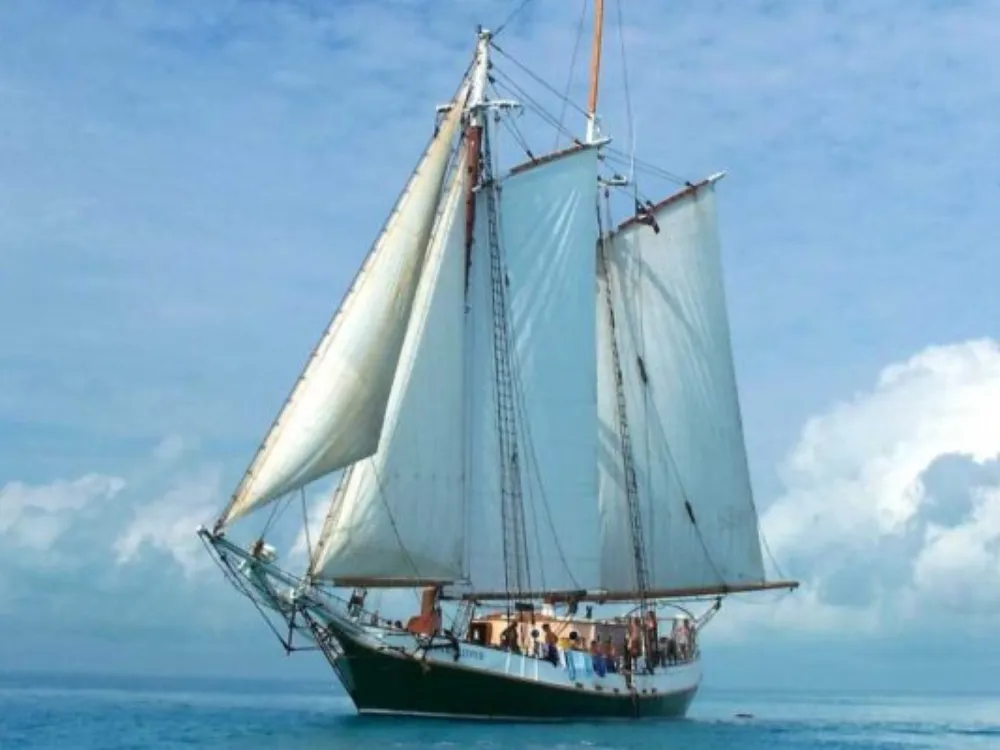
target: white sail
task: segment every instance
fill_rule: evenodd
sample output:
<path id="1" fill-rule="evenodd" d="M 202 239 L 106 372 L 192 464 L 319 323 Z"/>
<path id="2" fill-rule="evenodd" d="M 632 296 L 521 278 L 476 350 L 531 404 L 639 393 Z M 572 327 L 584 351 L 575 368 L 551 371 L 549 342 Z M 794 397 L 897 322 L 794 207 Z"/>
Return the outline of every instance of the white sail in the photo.
<path id="1" fill-rule="evenodd" d="M 463 436 L 464 392 L 463 387 L 465 272 L 464 221 L 458 221 L 465 193 L 466 172 L 464 159 L 460 159 L 430 242 L 392 388 L 380 443 L 376 454 L 351 466 L 322 535 L 312 574 L 324 580 L 399 583 L 447 582 L 459 579 L 463 574 L 464 531 Z"/>
<path id="2" fill-rule="evenodd" d="M 377 449 L 388 399 L 441 191 L 464 101 L 464 87 L 411 178 L 381 234 L 237 490 L 224 520 L 229 523 L 262 505 L 371 454 Z"/>
<path id="3" fill-rule="evenodd" d="M 600 523 L 601 588 L 616 591 L 636 591 L 635 561 L 631 546 L 631 529 L 625 487 L 621 437 L 619 427 L 617 390 L 612 349 L 612 328 L 609 308 L 608 286 L 616 277 L 615 267 L 610 266 L 609 249 L 606 245 L 604 258 L 598 255 L 598 280 L 596 297 L 598 414 L 598 488 Z M 624 354 L 623 343 L 619 332 L 619 355 Z M 614 313 L 620 319 L 620 307 L 616 303 Z M 628 378 L 629 368 L 623 366 L 623 376 Z"/>
<path id="4" fill-rule="evenodd" d="M 558 155 L 516 173 L 502 182 L 497 203 L 500 244 L 503 248 L 516 377 L 518 445 L 530 581 L 521 583 L 524 589 L 558 591 L 594 586 L 598 579 L 598 521 L 597 517 L 595 339 L 593 296 L 595 265 L 597 170 L 595 147 Z M 505 522 L 500 494 L 500 462 L 498 448 L 498 396 L 494 368 L 494 312 L 487 196 L 479 194 L 470 293 L 469 452 L 470 532 L 468 544 L 470 584 L 478 592 L 505 592 L 503 535 Z"/>
<path id="5" fill-rule="evenodd" d="M 747 465 L 724 294 L 713 181 L 707 181 L 664 202 L 651 212 L 660 230 L 639 221 L 628 222 L 607 245 L 608 274 L 615 306 L 615 330 L 625 384 L 626 408 L 645 536 L 644 543 L 650 589 L 659 590 L 717 586 L 764 581 L 758 526 Z M 623 481 L 616 397 L 606 302 L 598 299 L 600 366 L 598 372 L 600 395 L 602 558 L 602 587 L 612 591 L 636 591 L 629 513 Z"/>

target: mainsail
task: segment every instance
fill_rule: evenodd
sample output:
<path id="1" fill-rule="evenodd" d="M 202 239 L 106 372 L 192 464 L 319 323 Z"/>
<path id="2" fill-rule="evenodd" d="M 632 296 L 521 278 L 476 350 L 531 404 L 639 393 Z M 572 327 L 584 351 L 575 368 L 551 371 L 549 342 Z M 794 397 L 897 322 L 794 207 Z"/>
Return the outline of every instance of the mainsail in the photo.
<path id="1" fill-rule="evenodd" d="M 605 293 L 610 286 L 640 507 L 645 537 L 643 541 L 651 591 L 701 589 L 763 583 L 764 575 L 757 521 L 748 471 L 732 356 L 722 276 L 713 179 L 685 190 L 650 210 L 647 220 L 630 219 L 603 244 L 608 272 L 598 283 L 598 375 L 600 426 L 601 586 L 611 592 L 635 592 L 637 588 L 619 438 L 615 384 L 610 346 L 611 329 Z"/>
<path id="2" fill-rule="evenodd" d="M 463 85 L 449 112 L 418 165 L 334 319 L 325 332 L 301 376 L 244 477 L 220 523 L 229 523 L 266 503 L 374 453 L 378 445 L 389 396 L 442 187 L 463 110 L 467 87 Z"/>
<path id="3" fill-rule="evenodd" d="M 470 520 L 468 576 L 475 592 L 499 592 L 515 589 L 562 590 L 595 586 L 598 580 L 598 526 L 596 496 L 596 363 L 593 289 L 596 270 L 593 248 L 597 233 L 597 147 L 583 147 L 560 153 L 513 171 L 500 185 L 496 195 L 497 237 L 492 239 L 487 195 L 478 198 L 470 303 L 469 416 L 468 420 Z M 493 293 L 499 283 L 507 295 L 513 365 L 512 383 L 497 377 L 497 311 Z M 510 568 L 510 555 L 523 555 L 522 580 L 515 586 Z M 512 429 L 507 456 L 500 456 L 502 431 Z M 512 388 L 515 413 L 504 415 L 505 393 Z M 501 253 L 500 277 L 492 259 Z M 520 473 L 520 488 L 513 487 L 515 471 Z M 501 485 L 504 471 L 508 472 L 507 488 Z"/>
<path id="4" fill-rule="evenodd" d="M 463 572 L 464 535 L 463 428 L 464 391 L 463 386 L 465 282 L 464 222 L 457 220 L 466 185 L 465 158 L 460 158 L 433 232 L 393 383 L 380 443 L 374 455 L 354 464 L 338 493 L 320 540 L 311 573 L 315 577 L 344 584 L 387 582 L 405 585 L 459 580 Z"/>

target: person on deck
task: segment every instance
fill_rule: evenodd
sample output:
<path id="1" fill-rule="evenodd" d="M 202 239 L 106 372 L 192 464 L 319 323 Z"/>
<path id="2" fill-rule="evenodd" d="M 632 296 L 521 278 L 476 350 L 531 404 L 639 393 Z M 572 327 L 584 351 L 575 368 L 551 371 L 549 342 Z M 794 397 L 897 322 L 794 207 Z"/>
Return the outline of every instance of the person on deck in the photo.
<path id="1" fill-rule="evenodd" d="M 679 660 L 679 656 L 676 638 L 673 633 L 665 639 L 664 647 L 666 663 L 670 665 L 676 664 Z"/>
<path id="2" fill-rule="evenodd" d="M 650 609 L 646 615 L 646 620 L 645 627 L 646 631 L 647 655 L 647 661 L 650 667 L 654 667 L 659 666 L 661 656 L 659 649 L 658 624 L 655 611 Z"/>
<path id="3" fill-rule="evenodd" d="M 696 637 L 697 627 L 695 623 L 689 620 L 685 621 L 685 623 L 689 655 L 690 660 L 694 658 L 697 650 L 696 641 Z"/>
<path id="4" fill-rule="evenodd" d="M 558 637 L 557 645 L 559 649 L 564 652 L 570 650 L 573 644 L 570 636 L 562 635 Z"/>
<path id="5" fill-rule="evenodd" d="M 629 653 L 633 666 L 642 652 L 642 626 L 640 618 L 633 617 L 630 625 L 628 641 Z"/>
<path id="6" fill-rule="evenodd" d="M 520 650 L 518 643 L 518 623 L 512 620 L 502 632 L 500 637 L 501 649 L 519 654 Z"/>
<path id="7" fill-rule="evenodd" d="M 673 635 L 677 650 L 677 654 L 680 661 L 687 661 L 689 658 L 689 648 L 688 631 L 686 619 L 675 623 Z"/>
<path id="8" fill-rule="evenodd" d="M 544 638 L 545 649 L 544 658 L 557 666 L 559 665 L 559 660 L 557 646 L 558 642 L 558 638 L 548 623 L 544 623 L 542 627 Z"/>
<path id="9" fill-rule="evenodd" d="M 602 648 L 605 664 L 605 668 L 608 673 L 614 673 L 618 672 L 617 663 L 617 654 L 611 636 L 607 636 Z"/>
<path id="10" fill-rule="evenodd" d="M 602 677 L 607 673 L 606 661 L 598 640 L 595 639 L 590 642 L 590 653 L 594 671 L 598 676 Z"/>

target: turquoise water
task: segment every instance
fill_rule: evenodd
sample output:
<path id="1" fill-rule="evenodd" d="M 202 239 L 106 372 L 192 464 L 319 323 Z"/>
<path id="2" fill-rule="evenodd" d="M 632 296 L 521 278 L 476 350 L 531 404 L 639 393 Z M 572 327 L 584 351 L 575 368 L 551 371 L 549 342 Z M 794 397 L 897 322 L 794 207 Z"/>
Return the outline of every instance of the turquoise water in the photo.
<path id="1" fill-rule="evenodd" d="M 179 680 L 0 675 L 0 750 L 91 750 L 205 748 L 308 750 L 344 748 L 466 748 L 592 750 L 645 748 L 721 749 L 846 748 L 1000 748 L 1000 697 L 875 695 L 702 690 L 687 721 L 577 725 L 516 725 L 368 718 L 353 716 L 348 700 L 333 687 L 315 683 Z M 752 713 L 753 718 L 736 718 L 736 713 Z"/>

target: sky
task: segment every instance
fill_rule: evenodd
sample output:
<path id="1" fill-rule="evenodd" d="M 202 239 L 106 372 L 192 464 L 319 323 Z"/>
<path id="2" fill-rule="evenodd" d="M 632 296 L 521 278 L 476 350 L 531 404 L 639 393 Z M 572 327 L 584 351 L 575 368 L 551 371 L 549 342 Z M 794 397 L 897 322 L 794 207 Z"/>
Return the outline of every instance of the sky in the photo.
<path id="1" fill-rule="evenodd" d="M 0 377 L 0 668 L 281 675 L 323 671 L 313 662 L 291 666 L 251 609 L 225 587 L 192 532 L 220 511 L 353 276 L 432 131 L 435 105 L 448 100 L 471 57 L 476 23 L 496 27 L 521 0 L 320 2 L 305 0 L 48 0 L 0 3 Z M 1000 308 L 994 224 L 1000 184 L 992 166 L 1000 101 L 992 76 L 1000 64 L 1000 6 L 987 0 L 825 1 L 717 0 L 623 5 L 623 30 L 637 155 L 692 181 L 726 169 L 718 196 L 727 291 L 748 452 L 772 572 L 804 582 L 795 595 L 764 594 L 727 604 L 706 635 L 710 679 L 720 684 L 840 684 L 858 687 L 985 686 L 1000 667 L 1000 649 L 987 637 L 1000 623 Z M 496 40 L 503 50 L 562 90 L 570 73 L 581 3 L 533 0 Z M 610 2 L 601 106 L 605 129 L 625 151 L 630 147 L 616 2 Z M 583 100 L 587 44 L 584 39 L 570 90 Z M 499 70 L 530 86 L 518 68 L 500 56 Z M 661 197 L 671 186 L 644 182 L 644 191 Z M 566 123 L 581 134 L 582 117 L 570 110 Z"/>

